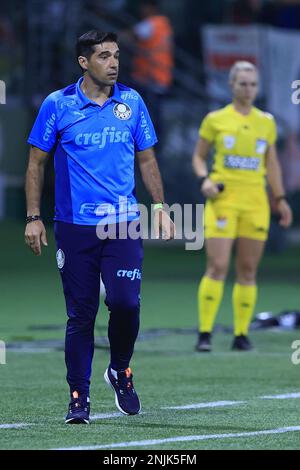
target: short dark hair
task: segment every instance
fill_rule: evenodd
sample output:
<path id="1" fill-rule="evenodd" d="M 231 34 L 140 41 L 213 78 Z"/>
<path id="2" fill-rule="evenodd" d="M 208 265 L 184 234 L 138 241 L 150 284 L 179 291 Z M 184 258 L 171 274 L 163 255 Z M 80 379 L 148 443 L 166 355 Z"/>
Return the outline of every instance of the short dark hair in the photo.
<path id="1" fill-rule="evenodd" d="M 86 33 L 82 35 L 78 38 L 76 46 L 76 50 L 77 58 L 80 56 L 85 56 L 88 60 L 93 53 L 95 45 L 100 44 L 104 42 L 118 42 L 118 38 L 116 33 L 112 32 L 102 32 L 95 30 L 91 30 Z"/>

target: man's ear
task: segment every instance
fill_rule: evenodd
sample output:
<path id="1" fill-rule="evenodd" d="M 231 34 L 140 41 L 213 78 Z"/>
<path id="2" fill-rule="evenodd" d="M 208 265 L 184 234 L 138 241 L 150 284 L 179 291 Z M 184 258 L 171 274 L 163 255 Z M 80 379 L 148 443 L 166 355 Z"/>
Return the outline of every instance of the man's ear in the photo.
<path id="1" fill-rule="evenodd" d="M 87 58 L 83 56 L 79 56 L 78 58 L 78 62 L 81 68 L 85 71 L 87 70 L 88 60 Z"/>

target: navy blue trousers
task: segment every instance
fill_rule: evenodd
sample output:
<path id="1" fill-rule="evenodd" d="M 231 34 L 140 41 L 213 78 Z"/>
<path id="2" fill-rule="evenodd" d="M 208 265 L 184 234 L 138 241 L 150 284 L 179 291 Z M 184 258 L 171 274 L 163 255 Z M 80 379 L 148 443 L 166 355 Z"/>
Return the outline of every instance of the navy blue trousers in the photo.
<path id="1" fill-rule="evenodd" d="M 61 276 L 65 298 L 68 319 L 66 328 L 65 347 L 65 359 L 67 370 L 67 379 L 71 393 L 75 390 L 88 397 L 94 347 L 94 325 L 99 306 L 100 288 L 100 273 L 106 289 L 106 298 L 105 302 L 110 312 L 108 328 L 108 336 L 110 344 L 111 361 L 110 366 L 116 370 L 123 370 L 127 368 L 133 354 L 135 341 L 138 334 L 139 325 L 141 272 L 142 266 L 143 252 L 142 239 L 112 239 L 100 240 L 96 234 L 96 227 L 71 224 L 62 222 L 55 222 L 55 235 L 57 247 L 57 261 Z"/>

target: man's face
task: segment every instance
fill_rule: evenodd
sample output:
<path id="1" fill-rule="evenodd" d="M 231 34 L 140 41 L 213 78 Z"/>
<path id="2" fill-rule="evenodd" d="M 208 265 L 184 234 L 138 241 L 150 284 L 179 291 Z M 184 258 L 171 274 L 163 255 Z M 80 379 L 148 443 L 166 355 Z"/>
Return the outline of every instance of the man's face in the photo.
<path id="1" fill-rule="evenodd" d="M 252 104 L 256 97 L 258 90 L 258 79 L 256 71 L 239 71 L 236 75 L 235 79 L 232 84 L 233 97 L 246 104 Z"/>
<path id="2" fill-rule="evenodd" d="M 118 76 L 119 68 L 119 50 L 118 45 L 114 42 L 103 42 L 103 43 L 95 45 L 93 53 L 88 60 L 86 57 L 80 56 L 78 59 L 81 66 L 91 77 L 96 83 L 107 86 L 111 86 L 115 84 L 117 80 Z"/>

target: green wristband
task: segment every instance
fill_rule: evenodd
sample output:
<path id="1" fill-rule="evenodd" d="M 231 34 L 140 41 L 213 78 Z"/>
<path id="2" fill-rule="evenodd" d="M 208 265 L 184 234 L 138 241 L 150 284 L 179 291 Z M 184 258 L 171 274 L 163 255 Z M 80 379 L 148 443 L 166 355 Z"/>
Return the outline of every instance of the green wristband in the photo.
<path id="1" fill-rule="evenodd" d="M 157 203 L 153 205 L 153 210 L 163 209 L 164 207 L 162 202 L 158 203 Z"/>

